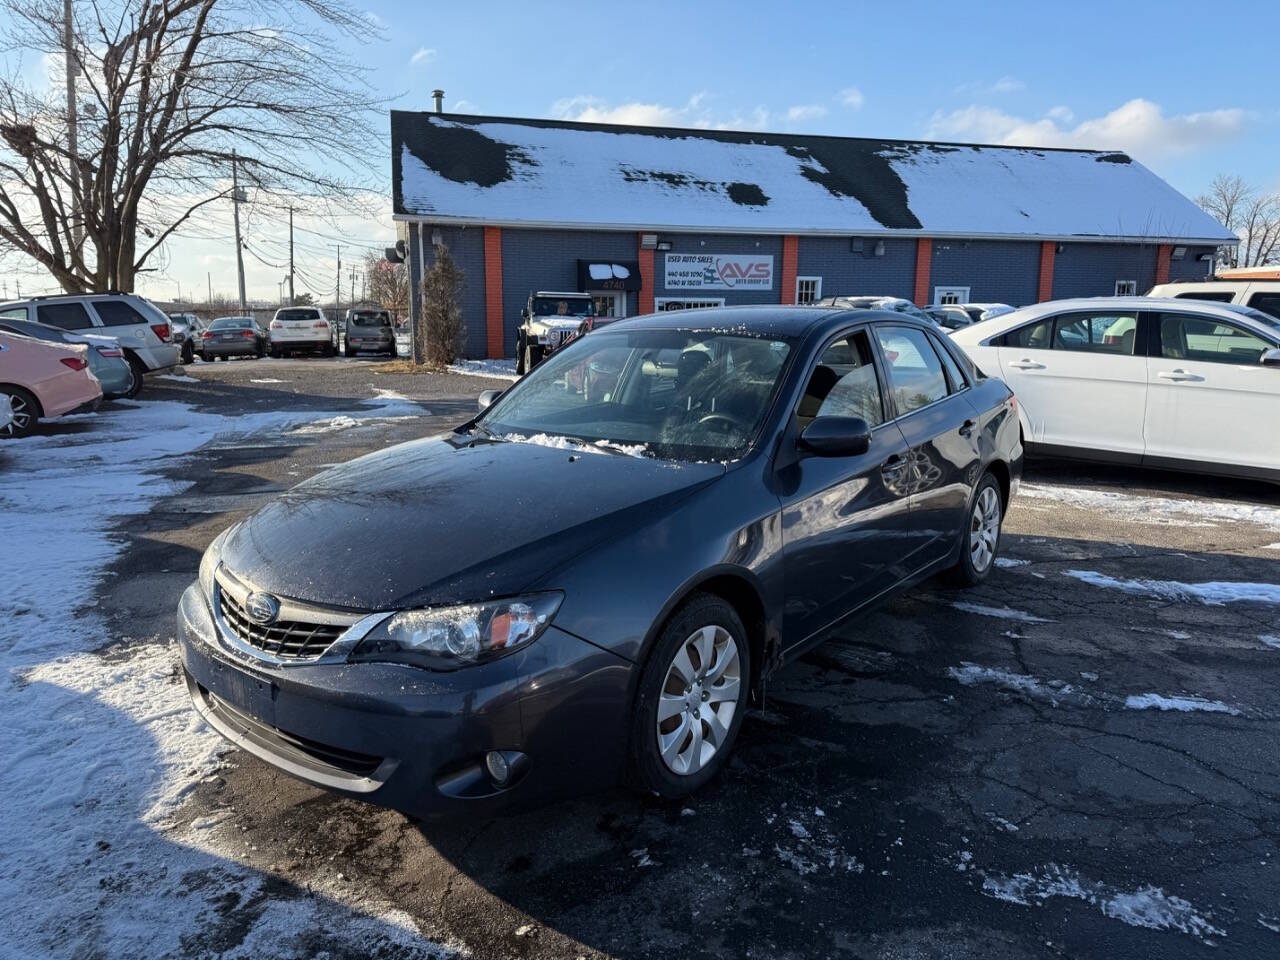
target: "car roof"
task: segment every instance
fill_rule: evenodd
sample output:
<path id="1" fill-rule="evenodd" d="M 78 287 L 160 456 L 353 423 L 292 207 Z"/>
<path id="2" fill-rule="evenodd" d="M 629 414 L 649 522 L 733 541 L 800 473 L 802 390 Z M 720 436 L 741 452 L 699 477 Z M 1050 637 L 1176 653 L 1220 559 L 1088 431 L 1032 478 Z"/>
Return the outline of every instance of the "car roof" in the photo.
<path id="1" fill-rule="evenodd" d="M 1236 305 L 1205 300 L 1145 296 L 1141 297 L 1102 297 L 1055 300 L 1025 306 L 952 333 L 953 339 L 960 343 L 974 345 L 999 335 L 1022 324 L 1046 316 L 1078 310 L 1113 309 L 1199 313 L 1239 322 L 1265 332 L 1273 339 L 1276 335 L 1276 329 L 1239 310 Z"/>
<path id="2" fill-rule="evenodd" d="M 622 319 L 608 326 L 612 331 L 624 326 L 629 329 L 682 330 L 792 339 L 799 339 L 813 332 L 821 333 L 854 322 L 877 320 L 914 324 L 922 329 L 937 331 L 932 325 L 908 314 L 894 312 L 837 306 L 750 305 L 746 306 L 712 307 L 679 310 Z"/>
<path id="3" fill-rule="evenodd" d="M 581 298 L 590 298 L 591 295 L 584 292 L 548 291 L 539 290 L 534 292 L 530 295 L 537 297 L 558 297 Z"/>

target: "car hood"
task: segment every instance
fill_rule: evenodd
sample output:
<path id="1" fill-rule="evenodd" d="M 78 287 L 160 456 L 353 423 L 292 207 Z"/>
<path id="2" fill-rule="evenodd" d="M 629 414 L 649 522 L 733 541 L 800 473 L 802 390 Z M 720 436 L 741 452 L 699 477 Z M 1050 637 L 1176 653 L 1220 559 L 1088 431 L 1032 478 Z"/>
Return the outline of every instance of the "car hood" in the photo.
<path id="1" fill-rule="evenodd" d="M 526 442 L 476 440 L 448 435 L 393 446 L 316 475 L 260 509 L 234 529 L 222 549 L 222 561 L 230 571 L 262 590 L 305 601 L 368 610 L 469 601 L 517 593 L 583 551 L 623 533 L 725 473 L 723 464 L 662 461 L 612 453 L 581 452 Z"/>

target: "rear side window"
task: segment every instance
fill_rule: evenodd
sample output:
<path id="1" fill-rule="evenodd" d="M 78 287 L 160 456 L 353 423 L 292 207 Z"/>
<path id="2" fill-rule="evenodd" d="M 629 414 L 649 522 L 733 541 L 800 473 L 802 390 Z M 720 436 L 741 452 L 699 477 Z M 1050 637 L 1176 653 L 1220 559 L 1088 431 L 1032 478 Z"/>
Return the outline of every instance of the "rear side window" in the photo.
<path id="1" fill-rule="evenodd" d="M 1193 291 L 1176 294 L 1176 298 L 1181 299 L 1189 299 L 1213 302 L 1220 302 L 1227 303 L 1231 302 L 1234 296 L 1233 291 Z"/>
<path id="2" fill-rule="evenodd" d="M 119 300 L 107 300 L 105 301 L 95 301 L 93 305 L 104 326 L 127 326 L 147 323 L 146 318 L 125 301 Z"/>
<path id="3" fill-rule="evenodd" d="M 1271 347 L 1269 343 L 1241 329 L 1216 319 L 1185 314 L 1162 314 L 1158 316 L 1161 354 L 1163 358 L 1234 364 L 1256 364 L 1263 352 Z"/>
<path id="4" fill-rule="evenodd" d="M 0 311 L 0 318 L 25 321 L 27 318 L 27 307 L 15 307 Z"/>
<path id="5" fill-rule="evenodd" d="M 1280 319 L 1280 292 L 1262 292 L 1253 294 L 1249 299 L 1247 305 Z"/>
<path id="6" fill-rule="evenodd" d="M 876 325 L 876 334 L 886 359 L 889 384 L 899 414 L 904 415 L 945 398 L 948 394 L 947 380 L 940 360 L 924 332 L 914 328 Z"/>
<path id="7" fill-rule="evenodd" d="M 936 338 L 930 337 L 930 340 L 938 354 L 946 371 L 952 392 L 957 392 L 967 387 L 967 381 L 959 366 L 946 348 Z"/>
<path id="8" fill-rule="evenodd" d="M 1052 335 L 1053 320 L 1050 318 L 1009 331 L 1000 337 L 993 340 L 994 345 L 1030 349 L 1049 349 Z"/>
<path id="9" fill-rule="evenodd" d="M 68 330 L 81 330 L 91 328 L 93 324 L 83 304 L 76 302 L 41 304 L 37 306 L 37 320 L 42 323 Z"/>
<path id="10" fill-rule="evenodd" d="M 1055 321 L 1052 349 L 1079 352 L 1103 353 L 1121 355 L 1133 355 L 1135 346 L 1138 323 L 1137 314 L 1110 311 L 1060 315 Z"/>

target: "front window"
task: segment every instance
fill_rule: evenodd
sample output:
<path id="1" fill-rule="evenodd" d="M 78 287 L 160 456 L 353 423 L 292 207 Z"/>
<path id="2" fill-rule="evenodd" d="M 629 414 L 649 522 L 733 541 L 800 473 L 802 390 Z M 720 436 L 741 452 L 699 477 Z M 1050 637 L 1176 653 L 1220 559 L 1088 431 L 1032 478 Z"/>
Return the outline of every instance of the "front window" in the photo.
<path id="1" fill-rule="evenodd" d="M 675 460 L 727 460 L 740 458 L 750 449 L 776 394 L 790 350 L 788 341 L 700 331 L 643 330 L 615 332 L 605 330 L 579 340 L 549 358 L 510 390 L 479 419 L 482 428 L 497 439 L 559 443 Z"/>
<path id="2" fill-rule="evenodd" d="M 594 303 L 590 298 L 580 297 L 564 297 L 549 296 L 533 298 L 533 315 L 541 317 L 546 316 L 593 316 L 595 312 Z"/>
<path id="3" fill-rule="evenodd" d="M 876 333 L 886 360 L 889 385 L 899 414 L 904 415 L 945 398 L 948 394 L 948 383 L 940 361 L 924 332 L 914 328 L 876 325 Z"/>

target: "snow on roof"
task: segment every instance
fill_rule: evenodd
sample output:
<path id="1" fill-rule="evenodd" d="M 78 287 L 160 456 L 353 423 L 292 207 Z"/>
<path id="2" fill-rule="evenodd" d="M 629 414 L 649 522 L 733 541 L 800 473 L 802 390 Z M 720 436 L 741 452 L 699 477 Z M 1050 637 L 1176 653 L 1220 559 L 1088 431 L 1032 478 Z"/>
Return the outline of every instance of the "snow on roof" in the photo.
<path id="1" fill-rule="evenodd" d="M 967 237 L 1112 238 L 1234 244 L 1237 239 L 1191 201 L 1124 153 L 627 126 L 391 111 L 393 208 L 397 218 L 510 225 L 599 227 L 625 229 L 860 235 L 899 233 Z"/>

